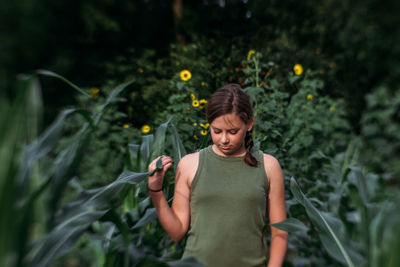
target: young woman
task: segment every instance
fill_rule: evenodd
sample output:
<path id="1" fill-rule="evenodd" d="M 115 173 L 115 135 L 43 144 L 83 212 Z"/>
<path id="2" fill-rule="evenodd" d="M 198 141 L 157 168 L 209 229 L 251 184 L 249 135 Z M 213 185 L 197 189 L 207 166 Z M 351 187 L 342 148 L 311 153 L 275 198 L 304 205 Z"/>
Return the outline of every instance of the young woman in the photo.
<path id="1" fill-rule="evenodd" d="M 266 266 L 267 257 L 269 267 L 282 265 L 287 250 L 288 236 L 287 232 L 271 227 L 271 239 L 268 258 L 266 252 L 265 231 L 265 216 L 268 216 L 270 225 L 286 219 L 283 175 L 278 161 L 272 156 L 253 149 L 252 131 L 254 122 L 251 101 L 238 85 L 231 84 L 218 89 L 208 101 L 207 114 L 213 144 L 199 152 L 188 154 L 180 160 L 176 173 L 173 205 L 169 206 L 162 191 L 162 186 L 165 172 L 172 166 L 172 159 L 167 156 L 162 156 L 163 169 L 148 179 L 148 188 L 160 222 L 173 241 L 177 242 L 188 234 L 183 257 L 193 256 L 207 267 L 226 267 Z M 149 166 L 149 170 L 155 169 L 157 157 Z"/>

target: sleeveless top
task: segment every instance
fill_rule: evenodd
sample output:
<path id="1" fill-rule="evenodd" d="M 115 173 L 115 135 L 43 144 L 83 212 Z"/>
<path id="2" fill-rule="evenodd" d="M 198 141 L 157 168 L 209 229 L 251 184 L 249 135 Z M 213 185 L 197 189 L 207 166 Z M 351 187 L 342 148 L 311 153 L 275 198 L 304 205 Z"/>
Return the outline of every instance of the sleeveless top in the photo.
<path id="1" fill-rule="evenodd" d="M 248 166 L 244 161 L 244 157 L 224 157 L 216 154 L 210 146 L 199 151 L 199 164 L 191 186 L 190 199 L 190 226 L 183 257 L 193 257 L 208 267 L 228 267 L 266 266 L 267 248 L 264 235 L 268 181 L 264 167 L 263 154 L 260 150 L 252 153 L 258 161 L 258 167 Z"/>

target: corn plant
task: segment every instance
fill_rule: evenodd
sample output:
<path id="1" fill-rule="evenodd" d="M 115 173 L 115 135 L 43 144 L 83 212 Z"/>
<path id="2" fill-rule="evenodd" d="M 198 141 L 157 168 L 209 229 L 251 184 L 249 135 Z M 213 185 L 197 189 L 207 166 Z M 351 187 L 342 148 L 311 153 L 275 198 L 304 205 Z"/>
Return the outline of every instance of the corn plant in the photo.
<path id="1" fill-rule="evenodd" d="M 400 216 L 394 211 L 400 202 L 395 190 L 390 190 L 379 182 L 383 181 L 377 175 L 371 174 L 364 175 L 362 169 L 354 165 L 354 159 L 349 161 L 349 151 L 354 151 L 351 144 L 346 154 L 341 160 L 329 158 L 320 151 L 320 156 L 329 162 L 329 176 L 327 180 L 317 185 L 319 192 L 319 200 L 327 199 L 326 204 L 314 198 L 307 197 L 302 191 L 294 178 L 290 178 L 290 189 L 296 201 L 303 206 L 308 217 L 308 224 L 316 229 L 320 240 L 326 251 L 336 262 L 348 266 L 398 266 L 400 259 L 397 253 L 400 243 L 399 235 L 400 227 Z M 310 229 L 299 220 L 290 217 L 287 221 L 272 226 L 292 232 L 299 231 L 310 233 Z M 321 194 L 325 188 L 329 188 L 325 195 Z M 353 155 L 357 156 L 356 151 Z"/>
<path id="2" fill-rule="evenodd" d="M 150 159 L 164 151 L 166 132 L 169 122 L 160 126 L 155 137 L 150 136 L 144 137 L 140 153 L 134 153 L 135 146 L 131 144 L 130 163 L 136 172 L 125 169 L 112 183 L 102 187 L 84 190 L 74 177 L 90 138 L 102 118 L 104 112 L 122 90 L 133 83 L 128 82 L 116 87 L 109 95 L 100 111 L 94 114 L 82 109 L 70 109 L 63 111 L 51 125 L 36 139 L 28 145 L 22 146 L 25 142 L 27 126 L 25 119 L 25 93 L 30 91 L 39 91 L 36 75 L 24 77 L 20 91 L 21 93 L 13 103 L 2 105 L 3 110 L 0 122 L 3 130 L 1 136 L 1 184 L 0 228 L 2 239 L 0 249 L 0 265 L 5 266 L 47 266 L 55 259 L 71 250 L 82 236 L 86 235 L 93 241 L 90 245 L 97 246 L 95 240 L 101 240 L 104 256 L 97 261 L 102 266 L 127 266 L 145 264 L 150 262 L 164 266 L 196 266 L 194 259 L 176 260 L 165 255 L 153 255 L 142 241 L 150 235 L 143 228 L 156 219 L 154 210 L 150 209 L 148 196 L 135 202 L 130 202 L 129 196 L 139 192 L 139 188 L 143 188 L 143 181 L 161 167 L 161 161 L 157 162 L 157 169 L 151 172 L 144 170 Z M 62 133 L 63 123 L 74 114 L 81 114 L 86 121 L 71 139 L 70 144 L 58 154 L 49 156 L 53 151 Z M 172 124 L 171 143 L 175 152 L 176 162 L 186 153 Z M 62 197 L 65 190 L 71 185 L 78 190 L 78 196 L 73 202 L 63 203 Z M 85 91 L 64 78 L 54 73 L 41 70 L 39 74 L 55 77 L 67 83 L 85 95 Z"/>

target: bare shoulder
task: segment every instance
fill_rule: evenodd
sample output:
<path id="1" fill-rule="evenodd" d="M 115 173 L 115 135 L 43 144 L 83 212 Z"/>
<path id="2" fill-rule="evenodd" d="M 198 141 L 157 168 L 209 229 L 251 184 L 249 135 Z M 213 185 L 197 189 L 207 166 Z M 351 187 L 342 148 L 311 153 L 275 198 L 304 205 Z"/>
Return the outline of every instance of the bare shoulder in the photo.
<path id="1" fill-rule="evenodd" d="M 199 152 L 194 152 L 196 153 L 192 153 L 188 154 L 181 158 L 181 159 L 178 164 L 178 167 L 182 169 L 187 169 L 196 168 L 198 164 L 199 156 Z"/>
<path id="2" fill-rule="evenodd" d="M 264 167 L 269 181 L 271 182 L 272 180 L 281 179 L 283 178 L 282 171 L 279 161 L 273 156 L 269 154 L 265 154 L 265 152 L 263 156 L 264 162 Z"/>
<path id="3" fill-rule="evenodd" d="M 278 160 L 273 156 L 269 154 L 264 153 L 263 155 L 264 163 L 270 165 L 270 167 L 275 167 L 275 168 L 279 167 L 280 169 L 280 165 Z"/>
<path id="4" fill-rule="evenodd" d="M 182 157 L 178 164 L 178 168 L 177 172 L 179 172 L 181 176 L 185 177 L 187 180 L 189 186 L 190 186 L 193 179 L 197 170 L 198 165 L 199 161 L 199 152 L 194 152 L 196 153 L 191 153 L 186 155 Z"/>

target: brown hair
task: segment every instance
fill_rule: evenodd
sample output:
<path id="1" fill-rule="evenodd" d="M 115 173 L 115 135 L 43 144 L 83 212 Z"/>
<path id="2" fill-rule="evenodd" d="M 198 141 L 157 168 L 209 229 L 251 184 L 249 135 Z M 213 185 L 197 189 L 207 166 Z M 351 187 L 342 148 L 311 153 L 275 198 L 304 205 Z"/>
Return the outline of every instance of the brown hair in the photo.
<path id="1" fill-rule="evenodd" d="M 239 116 L 243 122 L 247 124 L 253 117 L 253 110 L 251 102 L 249 97 L 241 88 L 238 84 L 228 84 L 218 89 L 210 98 L 208 102 L 206 111 L 207 121 L 211 124 L 213 120 L 220 116 L 233 113 Z M 246 132 L 245 141 L 246 154 L 244 160 L 246 164 L 256 167 L 258 163 L 257 159 L 251 154 L 251 150 L 254 145 L 252 135 L 252 129 Z"/>

